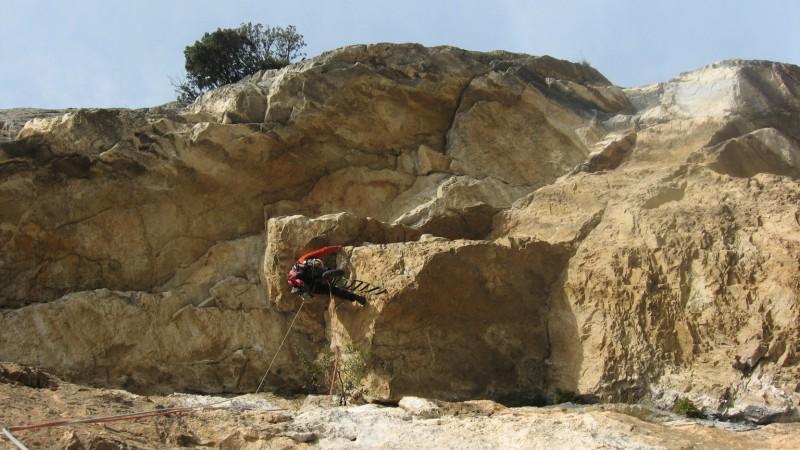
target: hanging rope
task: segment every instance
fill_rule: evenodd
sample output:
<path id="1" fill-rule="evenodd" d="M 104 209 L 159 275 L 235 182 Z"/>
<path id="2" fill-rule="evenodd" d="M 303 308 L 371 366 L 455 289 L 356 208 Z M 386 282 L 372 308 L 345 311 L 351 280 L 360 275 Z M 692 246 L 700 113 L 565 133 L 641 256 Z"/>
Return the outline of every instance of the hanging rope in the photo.
<path id="1" fill-rule="evenodd" d="M 262 377 L 260 382 L 255 392 L 256 394 L 260 392 L 261 388 L 275 361 L 277 356 L 279 353 L 292 329 L 293 326 L 303 307 L 305 303 L 305 298 L 301 297 L 301 303 L 290 324 L 287 331 L 277 349 L 274 354 L 272 359 L 266 371 Z"/>
<path id="2" fill-rule="evenodd" d="M 102 416 L 97 416 L 86 418 L 70 418 L 36 424 L 13 426 L 3 429 L 3 434 L 11 441 L 20 448 L 25 448 L 23 444 L 17 440 L 10 432 L 59 426 L 93 423 L 103 423 L 116 421 L 129 420 L 158 416 L 188 413 L 209 408 L 233 401 L 236 398 L 230 398 L 203 405 L 191 407 L 182 407 L 168 408 L 139 412 L 125 414 Z M 255 392 L 257 394 L 260 390 L 288 336 L 305 303 L 305 299 L 303 298 L 299 307 L 288 327 L 287 331 L 275 352 L 275 353 Z M 286 410 L 283 408 L 277 408 L 276 409 L 262 410 L 266 412 Z"/>
<path id="3" fill-rule="evenodd" d="M 332 285 L 329 281 L 329 300 L 328 311 L 330 323 L 331 339 L 330 349 L 334 352 L 334 363 L 332 372 L 330 378 L 330 383 L 328 400 L 329 404 L 332 403 L 332 396 L 337 377 L 341 380 L 338 367 L 340 358 L 339 340 L 336 334 L 334 322 L 336 315 L 336 305 L 334 297 L 332 293 Z M 341 396 L 344 396 L 344 389 L 342 388 Z"/>
<path id="4" fill-rule="evenodd" d="M 339 356 L 340 354 L 338 350 L 335 353 L 335 358 L 334 363 L 333 370 L 331 374 L 331 379 L 328 400 L 330 404 L 332 399 L 332 395 L 336 381 L 338 370 Z"/>

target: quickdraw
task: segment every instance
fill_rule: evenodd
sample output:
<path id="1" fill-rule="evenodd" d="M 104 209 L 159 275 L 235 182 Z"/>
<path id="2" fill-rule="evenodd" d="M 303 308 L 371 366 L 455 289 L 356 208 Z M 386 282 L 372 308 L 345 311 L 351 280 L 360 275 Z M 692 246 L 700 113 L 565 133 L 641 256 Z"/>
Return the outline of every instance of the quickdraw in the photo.
<path id="1" fill-rule="evenodd" d="M 354 279 L 352 280 L 345 278 L 338 278 L 332 282 L 335 287 L 348 290 L 352 292 L 375 295 L 387 293 L 386 289 L 369 283 L 364 281 Z"/>

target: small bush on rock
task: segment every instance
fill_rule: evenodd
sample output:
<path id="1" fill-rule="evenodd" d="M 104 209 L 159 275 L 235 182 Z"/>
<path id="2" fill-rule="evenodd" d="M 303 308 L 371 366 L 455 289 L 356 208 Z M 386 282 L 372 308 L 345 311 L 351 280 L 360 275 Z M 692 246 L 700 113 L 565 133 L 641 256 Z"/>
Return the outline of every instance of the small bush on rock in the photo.
<path id="1" fill-rule="evenodd" d="M 697 408 L 691 400 L 685 397 L 681 397 L 676 400 L 672 408 L 672 411 L 677 414 L 692 418 L 705 418 L 704 414 Z"/>

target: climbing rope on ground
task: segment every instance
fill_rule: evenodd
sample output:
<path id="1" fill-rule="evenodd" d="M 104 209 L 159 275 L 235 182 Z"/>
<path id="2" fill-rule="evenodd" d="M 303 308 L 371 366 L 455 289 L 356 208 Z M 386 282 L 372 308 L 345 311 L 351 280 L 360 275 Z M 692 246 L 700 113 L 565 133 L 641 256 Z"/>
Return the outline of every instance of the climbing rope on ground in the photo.
<path id="1" fill-rule="evenodd" d="M 85 418 L 69 418 L 35 424 L 9 426 L 2 429 L 2 434 L 19 449 L 27 450 L 23 443 L 16 438 L 11 432 L 60 426 L 94 423 L 103 423 L 116 421 L 129 420 L 166 415 L 189 413 L 221 405 L 235 400 L 235 397 L 206 404 L 190 407 L 182 407 L 166 408 L 125 414 L 101 416 L 96 416 Z M 270 372 L 273 365 L 305 303 L 305 299 L 303 299 L 275 353 L 254 394 L 259 393 L 267 376 Z M 263 410 L 264 412 L 279 411 L 285 410 L 285 408 Z"/>

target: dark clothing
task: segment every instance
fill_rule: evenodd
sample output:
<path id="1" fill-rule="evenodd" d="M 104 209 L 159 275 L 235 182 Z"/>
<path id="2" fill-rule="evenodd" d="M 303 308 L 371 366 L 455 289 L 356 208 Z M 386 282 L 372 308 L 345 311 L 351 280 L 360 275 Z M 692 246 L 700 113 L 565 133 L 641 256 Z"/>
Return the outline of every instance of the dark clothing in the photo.
<path id="1" fill-rule="evenodd" d="M 332 294 L 332 295 L 342 299 L 357 302 L 361 304 L 361 305 L 365 305 L 366 301 L 365 297 L 350 291 L 334 286 L 329 286 L 323 282 L 315 285 L 315 293 L 326 295 Z"/>
<path id="2" fill-rule="evenodd" d="M 300 257 L 289 272 L 287 280 L 293 293 L 297 293 L 301 295 L 311 295 L 315 293 L 333 295 L 346 300 L 358 302 L 363 305 L 367 302 L 365 297 L 344 289 L 335 286 L 335 280 L 343 276 L 343 271 L 339 269 L 328 269 L 317 257 L 337 252 L 340 246 L 329 246 L 306 254 Z"/>

